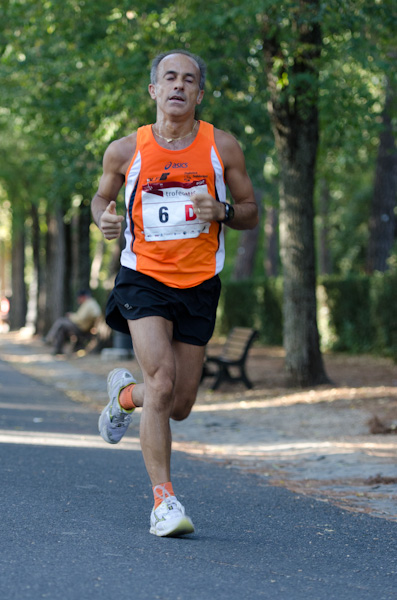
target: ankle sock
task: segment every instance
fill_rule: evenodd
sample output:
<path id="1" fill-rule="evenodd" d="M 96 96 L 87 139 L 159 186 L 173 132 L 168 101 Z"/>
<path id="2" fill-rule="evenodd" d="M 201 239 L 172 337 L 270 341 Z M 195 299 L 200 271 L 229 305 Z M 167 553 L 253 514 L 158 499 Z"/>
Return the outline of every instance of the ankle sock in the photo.
<path id="1" fill-rule="evenodd" d="M 168 495 L 173 496 L 175 495 L 173 489 L 171 482 L 166 482 L 152 487 L 154 498 L 154 508 L 156 509 L 163 501 Z"/>
<path id="2" fill-rule="evenodd" d="M 131 384 L 127 386 L 120 392 L 119 399 L 119 403 L 121 407 L 125 410 L 134 410 L 136 407 L 132 399 L 132 393 L 133 387 L 137 384 Z"/>

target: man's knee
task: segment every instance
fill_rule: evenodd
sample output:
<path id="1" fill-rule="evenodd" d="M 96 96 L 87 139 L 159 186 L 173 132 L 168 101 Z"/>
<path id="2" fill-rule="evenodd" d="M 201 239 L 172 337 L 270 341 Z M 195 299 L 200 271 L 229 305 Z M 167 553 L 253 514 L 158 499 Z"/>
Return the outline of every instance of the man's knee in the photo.
<path id="1" fill-rule="evenodd" d="M 169 410 L 171 406 L 172 402 L 174 386 L 174 381 L 172 377 L 170 377 L 168 373 L 162 372 L 164 373 L 159 372 L 153 377 L 145 378 L 145 403 L 146 407 L 150 403 L 155 410 Z"/>

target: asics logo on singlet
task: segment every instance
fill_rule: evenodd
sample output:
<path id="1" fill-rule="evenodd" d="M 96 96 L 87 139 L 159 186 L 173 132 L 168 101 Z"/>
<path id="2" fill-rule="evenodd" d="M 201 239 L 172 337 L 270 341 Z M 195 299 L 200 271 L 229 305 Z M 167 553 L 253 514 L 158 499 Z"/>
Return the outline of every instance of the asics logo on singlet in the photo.
<path id="1" fill-rule="evenodd" d="M 171 161 L 164 166 L 165 170 L 168 170 L 172 168 L 177 168 L 175 169 L 182 168 L 186 168 L 188 167 L 188 163 L 174 163 Z"/>

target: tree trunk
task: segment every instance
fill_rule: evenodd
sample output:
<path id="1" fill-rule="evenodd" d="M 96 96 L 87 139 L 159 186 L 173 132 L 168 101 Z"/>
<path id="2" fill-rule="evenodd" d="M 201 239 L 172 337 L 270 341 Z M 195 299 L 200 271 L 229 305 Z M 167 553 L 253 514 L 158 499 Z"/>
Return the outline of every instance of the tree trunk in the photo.
<path id="1" fill-rule="evenodd" d="M 61 208 L 57 208 L 54 214 L 48 215 L 47 252 L 46 289 L 46 331 L 56 319 L 64 314 L 65 310 L 65 267 L 66 263 L 65 256 L 65 233 L 63 217 L 63 212 Z"/>
<path id="2" fill-rule="evenodd" d="M 29 288 L 29 295 L 26 321 L 26 325 L 36 333 L 40 331 L 39 326 L 39 303 L 40 281 L 40 275 L 41 271 L 40 266 L 40 234 L 39 215 L 37 207 L 34 203 L 32 203 L 30 209 L 32 221 L 31 234 L 31 240 L 33 264 L 31 281 Z"/>
<path id="3" fill-rule="evenodd" d="M 37 251 L 34 247 L 33 255 L 34 253 L 34 261 L 37 265 L 36 269 L 38 275 L 37 318 L 37 323 L 36 327 L 37 333 L 43 336 L 46 332 L 47 321 L 46 298 L 46 284 L 47 262 L 47 256 L 42 257 L 41 249 L 47 239 L 47 236 L 41 236 L 40 231 L 40 218 L 46 218 L 44 216 L 39 218 L 39 222 L 37 223 L 37 241 L 32 242 L 35 247 L 37 242 Z M 34 232 L 33 238 L 35 241 L 36 235 Z M 34 225 L 35 230 L 36 225 Z"/>
<path id="4" fill-rule="evenodd" d="M 8 275 L 8 269 L 9 255 L 8 245 L 5 240 L 0 239 L 0 299 L 4 296 L 9 296 L 11 288 Z"/>
<path id="5" fill-rule="evenodd" d="M 236 281 L 250 278 L 253 274 L 255 265 L 255 260 L 259 237 L 260 230 L 258 225 L 252 230 L 247 230 L 240 233 L 239 245 L 231 279 Z M 262 213 L 262 190 L 256 189 L 254 191 L 259 213 Z"/>
<path id="6" fill-rule="evenodd" d="M 12 291 L 12 295 L 10 303 L 10 330 L 16 330 L 25 326 L 26 314 L 27 307 L 25 281 L 24 282 L 25 264 L 25 234 L 23 224 L 13 214 L 12 235 L 12 253 L 11 262 L 12 270 L 11 275 Z"/>
<path id="7" fill-rule="evenodd" d="M 316 313 L 316 289 L 313 200 L 315 165 L 318 141 L 318 120 L 317 97 L 318 73 L 314 63 L 320 52 L 321 36 L 314 9 L 318 6 L 318 1 L 300 4 L 302 13 L 291 26 L 291 35 L 296 36 L 299 49 L 293 57 L 292 68 L 286 61 L 280 73 L 280 62 L 284 55 L 279 41 L 275 22 L 265 24 L 264 51 L 266 74 L 271 97 L 270 113 L 281 170 L 280 195 L 280 240 L 284 287 L 283 315 L 284 319 L 284 346 L 286 354 L 286 369 L 292 384 L 302 386 L 320 384 L 328 381 L 324 368 L 320 347 Z M 280 80 L 286 84 L 280 87 Z"/>
<path id="8" fill-rule="evenodd" d="M 64 284 L 63 299 L 64 311 L 72 311 L 78 308 L 76 300 L 76 293 L 75 274 L 78 268 L 78 243 L 77 236 L 73 236 L 73 218 L 71 221 L 63 222 L 64 246 Z"/>
<path id="9" fill-rule="evenodd" d="M 38 231 L 39 241 L 38 255 L 36 260 L 38 264 L 37 268 L 38 276 L 38 305 L 37 328 L 37 332 L 42 336 L 47 332 L 47 319 L 48 321 L 46 306 L 46 302 L 47 292 L 46 288 L 47 276 L 47 254 L 42 257 L 41 249 L 47 241 L 47 234 L 42 236 L 40 235 L 40 231 Z M 41 218 L 46 219 L 45 215 Z M 40 223 L 39 228 L 40 230 Z"/>
<path id="10" fill-rule="evenodd" d="M 394 242 L 396 223 L 395 211 L 397 196 L 397 150 L 393 133 L 393 126 L 391 114 L 391 109 L 395 99 L 394 90 L 390 81 L 387 85 L 386 100 L 382 118 L 383 127 L 380 135 L 378 153 L 376 165 L 374 189 L 373 193 L 369 226 L 369 240 L 367 258 L 367 271 L 371 273 L 376 270 L 383 272 L 388 268 L 388 262 Z"/>
<path id="11" fill-rule="evenodd" d="M 80 206 L 78 234 L 79 239 L 78 241 L 79 259 L 78 263 L 79 267 L 77 281 L 79 289 L 89 289 L 91 268 L 90 245 L 90 226 L 92 219 L 90 205 L 83 202 Z"/>

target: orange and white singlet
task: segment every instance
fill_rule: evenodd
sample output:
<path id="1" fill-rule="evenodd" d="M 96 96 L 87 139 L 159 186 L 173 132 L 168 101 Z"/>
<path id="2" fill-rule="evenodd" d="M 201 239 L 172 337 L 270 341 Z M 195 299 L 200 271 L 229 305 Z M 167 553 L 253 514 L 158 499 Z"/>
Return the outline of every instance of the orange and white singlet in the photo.
<path id="1" fill-rule="evenodd" d="M 206 222 L 195 216 L 190 198 L 195 193 L 206 192 L 221 202 L 226 202 L 226 190 L 223 164 L 215 144 L 213 125 L 200 121 L 197 135 L 190 146 L 182 150 L 170 150 L 159 145 L 154 138 L 151 124 L 138 129 L 136 150 L 126 173 L 125 188 L 125 200 L 127 211 L 126 245 L 121 256 L 121 265 L 143 273 L 171 287 L 186 288 L 198 285 L 221 271 L 224 263 L 224 241 L 222 225 L 216 222 Z"/>

